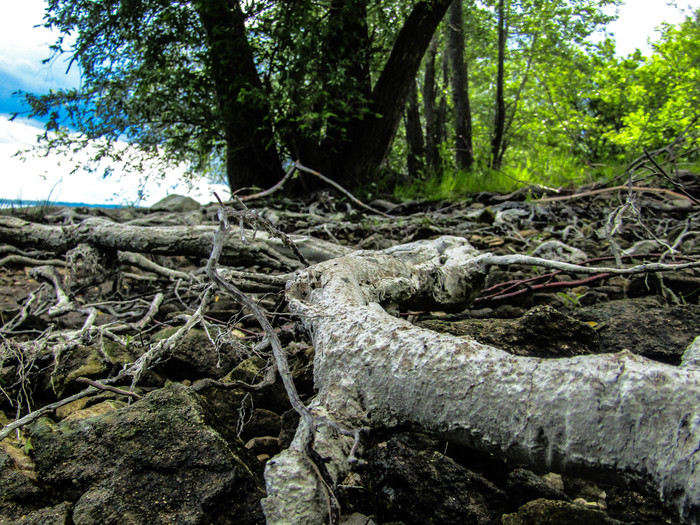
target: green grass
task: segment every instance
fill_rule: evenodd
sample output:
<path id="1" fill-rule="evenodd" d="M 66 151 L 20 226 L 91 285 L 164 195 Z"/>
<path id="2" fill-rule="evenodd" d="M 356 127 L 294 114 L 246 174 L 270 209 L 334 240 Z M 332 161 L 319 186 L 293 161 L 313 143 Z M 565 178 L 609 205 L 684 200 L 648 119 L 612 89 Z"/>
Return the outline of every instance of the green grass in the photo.
<path id="1" fill-rule="evenodd" d="M 517 160 L 511 159 L 506 167 L 498 171 L 482 166 L 476 166 L 472 172 L 448 171 L 440 175 L 427 176 L 423 179 L 396 185 L 393 189 L 393 197 L 399 200 L 424 199 L 433 200 L 457 200 L 481 192 L 509 193 L 520 188 L 533 187 L 559 189 L 567 187 L 576 188 L 596 182 L 609 182 L 624 176 L 626 166 L 621 163 L 612 163 L 604 165 L 589 166 L 584 164 L 579 160 L 565 153 L 547 152 L 538 157 L 530 152 L 527 158 Z"/>

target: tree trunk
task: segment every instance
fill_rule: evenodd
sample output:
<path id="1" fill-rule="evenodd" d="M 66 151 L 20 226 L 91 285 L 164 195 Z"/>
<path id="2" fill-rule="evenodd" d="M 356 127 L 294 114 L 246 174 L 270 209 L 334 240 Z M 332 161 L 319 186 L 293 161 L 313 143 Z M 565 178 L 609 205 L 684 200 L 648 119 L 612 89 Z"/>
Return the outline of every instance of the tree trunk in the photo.
<path id="1" fill-rule="evenodd" d="M 343 162 L 337 168 L 355 185 L 365 184 L 372 180 L 385 159 L 399 124 L 412 85 L 414 81 L 424 54 L 437 27 L 444 16 L 451 0 L 425 0 L 417 2 L 400 31 L 380 76 L 372 91 L 368 114 L 354 132 L 351 146 Z"/>
<path id="2" fill-rule="evenodd" d="M 327 121 L 327 131 L 317 156 L 326 156 L 327 160 L 318 163 L 319 169 L 327 171 L 333 168 L 329 163 L 334 157 L 343 156 L 348 147 L 354 129 L 361 125 L 364 110 L 367 106 L 371 95 L 371 85 L 369 55 L 370 46 L 367 22 L 367 0 L 333 0 L 330 7 L 325 62 L 327 68 L 325 89 L 328 93 L 328 103 L 325 110 L 331 114 Z"/>
<path id="3" fill-rule="evenodd" d="M 407 147 L 407 169 L 409 178 L 414 180 L 420 177 L 423 172 L 424 145 L 423 136 L 418 105 L 417 88 L 414 81 L 413 86 L 411 89 L 405 115 L 405 128 Z"/>
<path id="4" fill-rule="evenodd" d="M 495 104 L 494 125 L 492 138 L 490 167 L 494 169 L 500 169 L 502 162 L 504 151 L 504 132 L 506 117 L 505 111 L 504 88 L 505 79 L 504 66 L 507 37 L 507 30 L 505 0 L 499 0 L 498 5 L 498 48 L 496 90 Z"/>
<path id="5" fill-rule="evenodd" d="M 256 186 L 266 188 L 271 186 L 282 177 L 283 173 L 275 145 L 267 102 L 246 35 L 245 16 L 237 0 L 200 0 L 194 3 L 206 33 L 212 77 L 214 82 L 219 111 L 226 143 L 226 167 L 229 186 L 232 192 L 241 188 Z"/>
<path id="6" fill-rule="evenodd" d="M 74 225 L 64 226 L 53 226 L 30 222 L 14 217 L 0 217 L 0 242 L 22 247 L 50 249 L 62 254 L 83 242 L 105 250 L 137 252 L 165 255 L 176 254 L 206 258 L 210 254 L 216 226 L 210 225 L 176 226 L 148 226 L 117 223 L 104 218 L 92 217 Z M 299 268 L 301 264 L 295 260 L 292 251 L 284 245 L 283 241 L 266 233 L 245 230 L 245 242 L 238 236 L 228 236 L 222 255 L 222 264 L 257 265 L 263 267 L 286 270 Z M 347 254 L 352 249 L 321 240 L 303 236 L 291 236 L 302 254 L 311 261 L 321 261 Z"/>
<path id="7" fill-rule="evenodd" d="M 469 96 L 468 71 L 464 58 L 464 50 L 465 44 L 462 8 L 462 0 L 454 0 L 450 8 L 450 17 L 448 47 L 452 66 L 452 93 L 455 109 L 455 162 L 458 170 L 471 170 L 474 161 L 473 154 L 471 112 Z"/>
<path id="8" fill-rule="evenodd" d="M 452 441 L 523 463 L 564 473 L 587 474 L 657 493 L 686 519 L 695 523 L 700 517 L 700 411 L 697 400 L 700 389 L 700 372 L 689 358 L 681 368 L 656 362 L 627 352 L 554 359 L 515 356 L 468 338 L 436 333 L 390 315 L 411 306 L 457 308 L 467 305 L 484 280 L 490 255 L 480 255 L 462 238 L 442 237 L 369 253 L 357 253 L 300 271 L 286 289 L 291 310 L 301 318 L 312 335 L 315 350 L 314 379 L 318 393 L 310 407 L 316 415 L 327 417 L 348 428 L 382 428 L 402 426 L 439 434 Z M 299 441 L 311 430 L 300 426 L 292 446 L 266 464 L 267 497 L 262 502 L 268 525 L 286 523 L 323 524 L 326 514 L 325 492 Z M 315 445 L 335 483 L 341 481 L 350 469 L 347 459 L 353 440 L 322 424 L 316 430 Z"/>
<path id="9" fill-rule="evenodd" d="M 423 104 L 425 120 L 426 154 L 426 168 L 431 173 L 438 173 L 440 164 L 438 147 L 439 141 L 437 104 L 436 89 L 436 71 L 435 64 L 437 55 L 438 39 L 435 35 L 431 42 L 426 60 L 425 66 L 423 86 Z"/>

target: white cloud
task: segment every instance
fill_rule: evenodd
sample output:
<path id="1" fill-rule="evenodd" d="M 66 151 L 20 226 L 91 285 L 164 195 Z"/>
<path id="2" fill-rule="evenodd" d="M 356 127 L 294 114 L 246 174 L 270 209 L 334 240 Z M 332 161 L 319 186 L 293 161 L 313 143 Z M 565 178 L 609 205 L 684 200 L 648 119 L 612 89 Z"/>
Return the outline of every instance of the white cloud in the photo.
<path id="1" fill-rule="evenodd" d="M 12 123 L 6 116 L 0 116 L 0 163 L 1 183 L 0 198 L 60 202 L 75 202 L 101 204 L 130 204 L 136 202 L 141 176 L 120 172 L 117 167 L 113 176 L 102 178 L 105 164 L 95 173 L 87 173 L 81 170 L 71 173 L 75 163 L 61 155 L 53 154 L 47 157 L 28 156 L 25 162 L 14 154 L 19 150 L 31 147 L 42 130 L 33 123 L 18 119 Z M 212 185 L 202 181 L 191 187 L 180 181 L 182 170 L 171 170 L 161 179 L 156 177 L 159 173 L 151 173 L 152 179 L 145 184 L 147 196 L 139 205 L 149 206 L 172 192 L 187 195 L 203 203 L 213 202 L 213 190 L 225 199 L 229 191 L 224 185 Z M 78 155 L 77 162 L 88 157 L 86 152 Z"/>
<path id="2" fill-rule="evenodd" d="M 51 88 L 77 86 L 80 81 L 78 67 L 72 67 L 70 72 L 66 74 L 68 62 L 62 58 L 51 64 L 42 64 L 43 60 L 50 57 L 49 45 L 55 43 L 58 33 L 41 26 L 46 4 L 45 0 L 24 0 L 20 2 L 7 2 L 3 6 L 3 15 L 0 19 L 0 71 L 17 82 L 16 87 L 29 91 L 44 92 Z"/>
<path id="3" fill-rule="evenodd" d="M 693 0 L 689 2 L 678 2 L 678 7 L 670 6 L 668 0 L 628 0 L 618 8 L 619 18 L 607 27 L 607 32 L 614 35 L 618 55 L 626 56 L 634 52 L 638 48 L 646 55 L 651 54 L 651 48 L 648 44 L 649 40 L 654 41 L 658 40 L 660 34 L 657 30 L 663 22 L 674 24 L 682 22 L 687 14 L 691 14 L 694 10 L 700 7 L 700 0 Z"/>

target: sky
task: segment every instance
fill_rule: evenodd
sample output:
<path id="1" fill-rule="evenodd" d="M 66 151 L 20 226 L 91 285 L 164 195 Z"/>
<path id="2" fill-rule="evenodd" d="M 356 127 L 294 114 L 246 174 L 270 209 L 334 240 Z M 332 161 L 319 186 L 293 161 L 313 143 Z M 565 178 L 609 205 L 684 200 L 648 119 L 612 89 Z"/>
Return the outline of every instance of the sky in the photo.
<path id="1" fill-rule="evenodd" d="M 67 63 L 60 60 L 52 64 L 41 64 L 50 54 L 48 47 L 58 36 L 41 26 L 46 0 L 4 0 L 3 15 L 0 19 L 0 199 L 12 199 L 99 204 L 132 204 L 136 201 L 140 177 L 121 174 L 118 166 L 111 166 L 117 174 L 105 179 L 98 173 L 71 172 L 74 165 L 67 158 L 57 155 L 42 157 L 23 155 L 24 160 L 14 155 L 19 151 L 31 149 L 42 128 L 35 122 L 20 118 L 10 121 L 11 114 L 22 109 L 18 98 L 11 94 L 19 89 L 39 94 L 54 89 L 78 86 L 80 81 L 77 67 L 66 73 Z M 678 9 L 667 5 L 667 0 L 630 0 L 619 8 L 619 19 L 606 29 L 615 37 L 619 54 L 624 56 L 639 48 L 648 53 L 647 40 L 656 36 L 655 28 L 665 21 L 674 24 L 683 20 L 684 16 Z M 147 198 L 137 203 L 147 207 L 171 193 L 187 194 L 202 203 L 213 202 L 213 190 L 225 198 L 228 194 L 224 186 L 212 186 L 202 182 L 196 189 L 178 183 L 179 173 L 176 169 L 159 182 L 152 181 L 146 185 Z M 678 0 L 679 7 L 699 8 L 700 0 Z"/>

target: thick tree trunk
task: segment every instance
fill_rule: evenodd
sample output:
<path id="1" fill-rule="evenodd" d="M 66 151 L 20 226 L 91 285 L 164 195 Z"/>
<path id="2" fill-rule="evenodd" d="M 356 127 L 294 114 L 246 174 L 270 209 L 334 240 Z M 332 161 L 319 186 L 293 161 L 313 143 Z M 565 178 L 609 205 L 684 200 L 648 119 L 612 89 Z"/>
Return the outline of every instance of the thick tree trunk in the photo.
<path id="1" fill-rule="evenodd" d="M 657 493 L 691 523 L 700 520 L 700 414 L 700 373 L 688 358 L 685 368 L 661 364 L 626 352 L 559 359 L 517 357 L 469 338 L 446 335 L 419 328 L 389 314 L 417 302 L 425 309 L 437 304 L 444 308 L 459 307 L 469 302 L 481 285 L 488 258 L 480 255 L 465 240 L 454 237 L 402 245 L 382 252 L 360 253 L 322 263 L 297 274 L 287 293 L 291 310 L 300 316 L 312 335 L 315 350 L 314 377 L 318 394 L 310 407 L 316 414 L 331 418 L 347 428 L 407 426 L 443 435 L 451 440 L 516 461 L 566 473 L 585 473 Z M 312 465 L 302 450 L 299 436 L 310 429 L 300 427 L 292 447 L 269 461 L 266 467 L 267 498 L 262 501 L 268 523 L 323 524 L 327 508 L 323 488 Z M 351 440 L 322 425 L 316 432 L 315 448 L 328 460 L 327 467 L 335 482 L 341 481 L 350 468 L 347 459 Z"/>
<path id="2" fill-rule="evenodd" d="M 206 31 L 212 77 L 215 85 L 219 114 L 227 147 L 226 154 L 226 167 L 229 186 L 232 191 L 242 188 L 256 186 L 266 188 L 276 183 L 283 175 L 273 136 L 268 107 L 246 34 L 245 16 L 237 0 L 198 0 L 195 5 L 203 26 Z"/>
<path id="3" fill-rule="evenodd" d="M 493 135 L 492 135 L 490 167 L 494 169 L 500 169 L 502 162 L 504 151 L 504 136 L 506 117 L 504 88 L 505 78 L 504 67 L 507 37 L 507 29 L 505 0 L 499 0 L 498 7 L 498 46 L 497 69 L 494 122 Z"/>
<path id="4" fill-rule="evenodd" d="M 368 114 L 356 129 L 352 138 L 352 145 L 342 164 L 336 167 L 354 184 L 363 184 L 369 182 L 383 163 L 388 152 L 397 129 L 412 85 L 414 81 L 424 54 L 437 27 L 443 18 L 451 0 L 424 0 L 416 3 L 398 35 L 386 64 L 372 91 Z"/>
<path id="5" fill-rule="evenodd" d="M 462 5 L 462 0 L 454 0 L 450 8 L 450 18 L 448 43 L 450 59 L 452 66 L 452 94 L 455 110 L 455 159 L 457 170 L 470 170 L 474 162 L 473 153 L 471 112 L 469 96 L 469 86 L 467 66 L 464 59 L 464 50 L 465 44 Z"/>
<path id="6" fill-rule="evenodd" d="M 371 96 L 370 57 L 370 45 L 367 22 L 367 0 L 333 0 L 330 7 L 328 27 L 328 37 L 325 49 L 326 84 L 322 88 L 328 92 L 328 102 L 325 110 L 334 116 L 328 118 L 326 135 L 320 148 L 318 154 L 330 158 L 343 154 L 349 146 L 349 140 L 354 134 L 353 130 L 361 124 L 364 112 Z M 319 169 L 327 171 L 333 168 L 326 162 L 319 163 Z"/>

